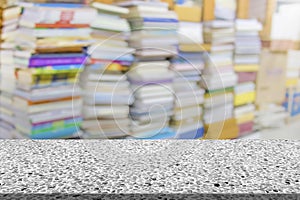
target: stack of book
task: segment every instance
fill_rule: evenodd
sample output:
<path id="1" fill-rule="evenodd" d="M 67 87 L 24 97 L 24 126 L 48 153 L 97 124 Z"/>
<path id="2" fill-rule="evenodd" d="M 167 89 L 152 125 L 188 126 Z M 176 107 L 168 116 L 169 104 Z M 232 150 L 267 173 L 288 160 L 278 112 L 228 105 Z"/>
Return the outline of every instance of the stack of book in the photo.
<path id="1" fill-rule="evenodd" d="M 0 133 L 0 138 L 12 138 L 16 137 L 11 133 L 14 129 L 13 111 L 12 104 L 12 93 L 14 92 L 15 84 L 14 64 L 13 60 L 14 42 L 14 37 L 18 25 L 18 21 L 21 10 L 20 7 L 14 5 L 15 1 L 1 1 L 0 10 Z"/>
<path id="2" fill-rule="evenodd" d="M 255 129 L 261 130 L 271 128 L 279 128 L 285 126 L 285 123 L 289 116 L 287 102 L 289 101 L 289 97 L 287 94 L 286 99 L 286 100 L 282 106 L 278 104 L 273 103 L 269 103 L 259 107 L 255 114 L 255 120 L 254 118 L 255 124 Z"/>
<path id="3" fill-rule="evenodd" d="M 238 85 L 234 89 L 235 94 L 234 101 L 234 105 L 236 108 L 235 113 L 235 117 L 237 121 L 239 128 L 239 136 L 242 136 L 253 131 L 254 121 L 254 113 L 255 109 L 253 104 L 255 100 L 256 95 L 255 90 L 256 72 L 259 68 L 261 47 L 259 32 L 262 28 L 262 26 L 257 20 L 253 19 L 237 19 L 235 27 L 236 31 L 235 48 L 235 54 L 234 58 L 235 62 L 235 71 L 238 76 Z"/>
<path id="4" fill-rule="evenodd" d="M 203 42 L 202 31 L 202 23 L 200 23 L 201 18 L 189 18 L 180 19 L 178 32 L 179 40 L 179 51 L 177 56 L 172 61 L 171 69 L 175 74 L 173 85 L 175 97 L 174 109 L 174 113 L 171 119 L 171 126 L 176 132 L 176 138 L 181 139 L 195 139 L 203 137 L 204 129 L 202 119 L 202 106 L 204 99 L 204 90 L 200 87 L 199 83 L 201 79 L 201 72 L 204 67 L 204 62 L 202 58 L 202 54 L 204 50 L 202 46 Z M 192 17 L 194 13 L 189 13 Z M 199 11 L 197 9 L 195 14 Z M 191 12 L 194 10 L 188 10 Z"/>
<path id="5" fill-rule="evenodd" d="M 83 114 L 84 120 L 81 127 L 84 133 L 84 138 L 122 138 L 128 135 L 131 121 L 129 117 L 129 106 L 133 100 L 129 83 L 127 80 L 126 74 L 134 59 L 133 54 L 135 49 L 128 47 L 127 39 L 130 34 L 130 26 L 126 19 L 119 17 L 128 13 L 129 9 L 95 2 L 91 5 L 98 10 L 98 15 L 91 24 L 92 30 L 92 36 L 95 43 L 88 48 L 89 59 L 80 78 L 80 83 L 84 93 L 84 99 Z"/>
<path id="6" fill-rule="evenodd" d="M 15 108 L 15 123 L 17 131 L 23 136 L 36 139 L 67 138 L 74 137 L 78 130 L 78 125 L 82 122 L 81 111 L 82 102 L 80 90 L 76 84 L 77 76 L 86 58 L 83 48 L 87 46 L 92 42 L 90 38 L 90 23 L 96 16 L 96 11 L 79 4 L 28 4 L 24 3 L 23 13 L 20 19 L 20 25 L 16 39 L 17 49 L 14 55 L 14 59 L 16 70 L 17 81 L 15 95 L 13 99 L 13 104 Z"/>
<path id="7" fill-rule="evenodd" d="M 204 22 L 204 35 L 205 47 L 208 52 L 205 56 L 205 67 L 203 71 L 203 78 L 201 82 L 206 91 L 204 107 L 204 121 L 206 125 L 206 137 L 211 138 L 233 138 L 237 136 L 237 127 L 233 119 L 233 88 L 237 82 L 237 76 L 234 72 L 233 63 L 233 55 L 235 38 L 234 21 L 221 19 L 216 19 L 216 20 Z M 218 127 L 216 131 L 214 127 Z M 232 127 L 229 130 L 228 127 Z"/>
<path id="8" fill-rule="evenodd" d="M 300 74 L 300 60 L 299 58 L 300 54 L 300 50 L 290 50 L 287 52 L 286 77 L 286 87 L 289 88 L 298 86 Z"/>
<path id="9" fill-rule="evenodd" d="M 136 49 L 135 58 L 135 62 L 128 73 L 128 77 L 133 91 L 135 100 L 130 110 L 130 114 L 133 121 L 131 128 L 131 137 L 136 138 L 148 138 L 152 139 L 173 138 L 175 133 L 169 127 L 169 119 L 172 114 L 174 101 L 172 83 L 174 74 L 169 70 L 170 62 L 165 60 L 174 56 L 177 52 L 178 39 L 177 36 L 178 21 L 177 16 L 174 12 L 168 10 L 168 4 L 157 1 L 129 1 L 125 2 L 118 2 L 118 5 L 128 7 L 130 11 L 127 17 L 131 27 L 132 33 L 129 41 L 129 45 Z"/>

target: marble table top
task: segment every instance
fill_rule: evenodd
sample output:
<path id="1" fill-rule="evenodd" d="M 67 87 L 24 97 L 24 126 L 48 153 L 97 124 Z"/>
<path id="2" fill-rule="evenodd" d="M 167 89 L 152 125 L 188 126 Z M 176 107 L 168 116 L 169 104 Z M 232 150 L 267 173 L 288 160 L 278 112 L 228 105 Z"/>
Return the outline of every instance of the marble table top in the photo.
<path id="1" fill-rule="evenodd" d="M 174 140 L 152 141 L 129 140 L 0 140 L 0 193 L 116 193 L 151 193 L 266 193 L 300 193 L 300 141 L 274 140 L 218 140 Z"/>

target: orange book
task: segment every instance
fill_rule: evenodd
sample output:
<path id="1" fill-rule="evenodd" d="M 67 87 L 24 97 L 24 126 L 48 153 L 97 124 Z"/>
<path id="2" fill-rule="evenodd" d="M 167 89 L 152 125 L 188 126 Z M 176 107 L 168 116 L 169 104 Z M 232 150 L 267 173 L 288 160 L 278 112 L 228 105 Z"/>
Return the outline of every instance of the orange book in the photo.
<path id="1" fill-rule="evenodd" d="M 89 26 L 89 24 L 76 24 L 60 23 L 52 24 L 38 23 L 40 24 L 36 24 L 35 27 L 38 28 L 88 28 Z"/>
<path id="2" fill-rule="evenodd" d="M 210 21 L 215 19 L 214 11 L 215 9 L 215 1 L 213 0 L 203 0 L 203 13 L 202 17 L 203 21 Z"/>
<path id="3" fill-rule="evenodd" d="M 199 6 L 191 6 L 175 5 L 174 10 L 177 14 L 180 21 L 198 22 L 202 21 L 201 20 L 201 7 Z"/>
<path id="4" fill-rule="evenodd" d="M 204 135 L 204 139 L 233 139 L 238 137 L 239 129 L 239 128 L 236 122 L 236 119 L 232 118 L 224 121 L 222 121 L 210 124 L 206 124 L 205 127 L 206 134 Z"/>
<path id="5" fill-rule="evenodd" d="M 78 46 L 76 47 L 61 47 L 45 48 L 36 48 L 35 52 L 38 53 L 52 53 L 67 52 L 71 52 L 69 53 L 73 52 L 75 53 L 76 52 L 82 52 L 82 48 L 84 47 Z"/>
<path id="6" fill-rule="evenodd" d="M 249 18 L 249 0 L 237 0 L 237 18 L 240 19 L 245 19 Z"/>
<path id="7" fill-rule="evenodd" d="M 73 97 L 68 97 L 52 100 L 45 100 L 36 102 L 28 101 L 27 99 L 27 104 L 30 105 L 34 105 L 46 103 L 57 102 L 65 101 L 69 101 L 73 99 L 74 100 L 80 99 L 82 97 L 78 96 L 71 96 Z"/>

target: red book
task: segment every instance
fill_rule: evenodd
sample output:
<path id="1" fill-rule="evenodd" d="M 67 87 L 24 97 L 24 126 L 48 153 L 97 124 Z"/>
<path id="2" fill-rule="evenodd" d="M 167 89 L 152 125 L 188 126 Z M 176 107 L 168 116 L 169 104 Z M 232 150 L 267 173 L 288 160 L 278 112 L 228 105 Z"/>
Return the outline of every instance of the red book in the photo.
<path id="1" fill-rule="evenodd" d="M 61 23 L 51 24 L 39 23 L 41 24 L 36 24 L 35 27 L 38 28 L 85 28 L 89 27 L 89 24 L 77 24 Z"/>

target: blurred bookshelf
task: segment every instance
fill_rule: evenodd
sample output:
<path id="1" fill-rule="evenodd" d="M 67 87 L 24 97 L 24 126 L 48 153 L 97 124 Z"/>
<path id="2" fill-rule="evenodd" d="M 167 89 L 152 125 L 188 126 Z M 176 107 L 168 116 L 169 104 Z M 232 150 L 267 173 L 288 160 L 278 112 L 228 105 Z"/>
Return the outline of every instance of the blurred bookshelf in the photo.
<path id="1" fill-rule="evenodd" d="M 285 1 L 281 0 L 154 0 L 149 1 L 135 0 L 28 0 L 24 1 L 0 0 L 1 45 L 0 50 L 0 138 L 6 139 L 19 138 L 44 139 L 70 138 L 91 139 L 224 139 L 251 138 L 251 135 L 263 130 L 285 126 L 300 119 L 300 60 L 300 1 L 296 0 Z"/>

